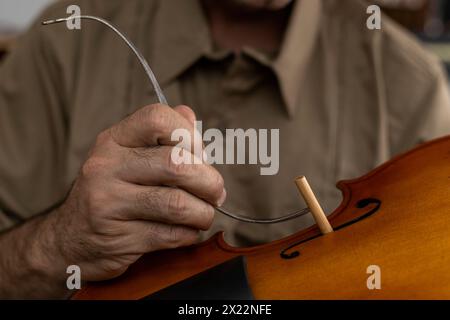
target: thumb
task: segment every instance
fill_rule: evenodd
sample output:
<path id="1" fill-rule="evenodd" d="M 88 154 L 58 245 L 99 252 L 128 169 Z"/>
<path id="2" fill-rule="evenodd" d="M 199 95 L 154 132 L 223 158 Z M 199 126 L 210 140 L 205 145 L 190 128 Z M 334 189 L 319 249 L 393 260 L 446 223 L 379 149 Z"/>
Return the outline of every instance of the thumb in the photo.
<path id="1" fill-rule="evenodd" d="M 173 109 L 180 114 L 185 118 L 195 127 L 196 117 L 196 116 L 193 110 L 189 107 L 184 105 L 179 105 L 181 106 L 174 107 Z"/>

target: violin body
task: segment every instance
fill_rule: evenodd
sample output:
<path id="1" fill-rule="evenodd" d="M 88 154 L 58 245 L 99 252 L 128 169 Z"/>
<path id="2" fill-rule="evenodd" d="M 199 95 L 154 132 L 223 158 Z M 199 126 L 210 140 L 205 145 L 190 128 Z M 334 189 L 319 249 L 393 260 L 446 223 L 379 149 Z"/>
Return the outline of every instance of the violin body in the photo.
<path id="1" fill-rule="evenodd" d="M 74 299 L 140 299 L 238 256 L 246 256 L 248 282 L 255 299 L 450 299 L 450 137 L 445 137 L 422 145 L 411 151 L 395 158 L 358 179 L 339 182 L 337 186 L 343 193 L 343 203 L 328 217 L 335 232 L 322 235 L 317 227 L 313 226 L 281 240 L 250 248 L 235 248 L 226 244 L 220 233 L 205 242 L 185 248 L 155 252 L 144 255 L 121 276 L 109 281 L 88 284 L 75 295 Z M 368 266 L 379 266 L 381 278 L 381 289 L 368 290 Z"/>

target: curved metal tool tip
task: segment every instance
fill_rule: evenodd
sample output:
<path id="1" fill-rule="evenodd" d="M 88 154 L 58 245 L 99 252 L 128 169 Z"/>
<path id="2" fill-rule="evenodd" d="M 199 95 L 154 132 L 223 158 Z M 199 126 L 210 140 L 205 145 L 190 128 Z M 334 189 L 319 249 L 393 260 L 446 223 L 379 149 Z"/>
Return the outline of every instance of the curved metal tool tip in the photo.
<path id="1" fill-rule="evenodd" d="M 49 25 L 57 23 L 60 23 L 66 21 L 66 19 L 54 19 L 52 20 L 43 21 L 42 24 L 43 25 Z"/>

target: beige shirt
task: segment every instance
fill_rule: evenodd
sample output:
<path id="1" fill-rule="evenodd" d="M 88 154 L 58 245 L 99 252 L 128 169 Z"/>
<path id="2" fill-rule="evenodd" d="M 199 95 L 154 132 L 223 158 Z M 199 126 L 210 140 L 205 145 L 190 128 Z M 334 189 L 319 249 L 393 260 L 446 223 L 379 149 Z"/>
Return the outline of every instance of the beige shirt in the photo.
<path id="1" fill-rule="evenodd" d="M 439 62 L 419 45 L 416 40 L 384 16 L 381 30 L 370 31 L 366 27 L 366 5 L 360 0 L 304 0 L 295 2 L 283 43 L 278 52 L 269 54 L 248 46 L 239 55 L 215 48 L 210 36 L 207 20 L 199 0 L 72 0 L 59 2 L 46 11 L 40 19 L 65 16 L 68 4 L 79 4 L 83 14 L 97 15 L 110 21 L 131 37 L 149 61 L 171 105 L 186 104 L 192 106 L 205 128 L 249 128 L 280 129 L 280 169 L 276 176 L 261 176 L 259 165 L 217 165 L 225 180 L 228 196 L 225 207 L 234 212 L 262 218 L 276 217 L 304 206 L 293 183 L 295 176 L 306 175 L 326 212 L 330 213 L 340 202 L 341 194 L 334 186 L 338 180 L 358 177 L 393 156 L 421 142 L 450 132 L 450 110 L 447 83 Z M 60 203 L 68 192 L 97 134 L 140 107 L 156 102 L 156 98 L 138 62 L 117 36 L 100 24 L 83 21 L 81 31 L 70 31 L 63 25 L 43 27 L 37 23 L 19 41 L 0 69 L 0 223 L 0 228 L 6 228 Z M 205 237 L 218 230 L 225 230 L 228 242 L 240 244 L 268 241 L 293 233 L 313 222 L 310 217 L 275 225 L 247 225 L 217 214 L 213 228 Z"/>

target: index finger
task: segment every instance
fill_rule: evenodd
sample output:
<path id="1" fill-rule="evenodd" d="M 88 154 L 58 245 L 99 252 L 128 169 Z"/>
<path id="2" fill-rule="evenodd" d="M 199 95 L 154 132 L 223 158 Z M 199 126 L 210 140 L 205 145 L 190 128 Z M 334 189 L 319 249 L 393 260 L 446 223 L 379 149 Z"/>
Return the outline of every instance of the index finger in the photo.
<path id="1" fill-rule="evenodd" d="M 168 106 L 160 104 L 155 104 L 141 108 L 111 128 L 111 134 L 116 143 L 124 147 L 132 148 L 158 146 L 163 145 L 172 146 L 176 145 L 193 153 L 197 156 L 201 158 L 203 147 L 202 137 L 195 127 L 196 126 L 178 112 Z"/>

